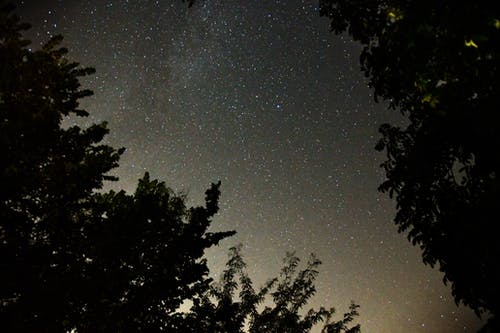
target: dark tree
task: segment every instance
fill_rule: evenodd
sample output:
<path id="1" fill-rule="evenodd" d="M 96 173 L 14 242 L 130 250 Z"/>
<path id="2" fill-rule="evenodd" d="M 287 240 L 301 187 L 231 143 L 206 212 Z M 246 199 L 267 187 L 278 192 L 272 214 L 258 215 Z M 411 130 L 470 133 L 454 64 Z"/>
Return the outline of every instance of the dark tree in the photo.
<path id="1" fill-rule="evenodd" d="M 10 331 L 61 331 L 63 323 L 72 315 L 67 303 L 69 288 L 65 283 L 78 274 L 77 269 L 80 258 L 73 248 L 74 238 L 80 237 L 72 221 L 75 214 L 84 208 L 93 190 L 99 188 L 104 180 L 112 178 L 104 174 L 116 166 L 122 150 L 115 150 L 108 146 L 98 144 L 107 132 L 105 124 L 94 125 L 84 130 L 75 126 L 65 129 L 61 127 L 62 118 L 69 115 L 86 116 L 87 112 L 78 109 L 78 99 L 92 94 L 87 90 L 80 90 L 79 77 L 93 72 L 63 58 L 67 51 L 63 48 L 55 48 L 62 38 L 54 37 L 41 50 L 33 52 L 27 48 L 30 42 L 22 38 L 21 32 L 30 26 L 26 24 L 20 24 L 11 7 L 3 5 L 0 9 L 0 186 L 0 252 L 2 271 L 0 275 L 1 303 L 0 320 L 4 328 L 18 321 L 19 329 L 10 327 Z"/>
<path id="2" fill-rule="evenodd" d="M 317 268 L 322 263 L 312 255 L 304 270 L 298 270 L 300 260 L 292 254 L 287 254 L 279 277 L 270 280 L 256 292 L 246 270 L 246 265 L 241 255 L 241 246 L 230 249 L 229 260 L 219 282 L 213 283 L 209 292 L 196 299 L 190 312 L 185 315 L 189 325 L 185 330 L 194 332 L 227 333 L 307 333 L 317 325 L 322 324 L 322 333 L 360 333 L 360 325 L 351 326 L 351 322 L 358 316 L 358 306 L 353 303 L 350 307 L 349 312 L 345 313 L 343 319 L 336 321 L 331 320 L 335 310 L 322 308 L 318 310 L 311 309 L 305 313 L 304 308 L 310 299 L 316 292 L 314 281 L 318 274 Z"/>
<path id="3" fill-rule="evenodd" d="M 134 195 L 121 192 L 97 193 L 105 180 L 114 180 L 106 173 L 116 166 L 123 149 L 116 150 L 100 143 L 108 131 L 104 122 L 84 129 L 77 126 L 63 127 L 61 121 L 69 116 L 85 117 L 89 113 L 78 108 L 78 99 L 91 95 L 92 91 L 80 89 L 79 77 L 94 72 L 66 59 L 67 50 L 58 46 L 62 37 L 54 37 L 40 50 L 32 51 L 21 33 L 30 26 L 19 22 L 11 7 L 0 2 L 0 9 L 0 311 L 1 331 L 6 332 L 68 332 L 74 329 L 78 332 L 130 332 L 167 330 L 175 332 L 176 310 L 182 302 L 203 291 L 208 285 L 206 264 L 202 258 L 204 250 L 233 233 L 207 233 L 212 217 L 218 210 L 219 185 L 214 185 L 206 192 L 206 206 L 186 209 L 183 196 L 176 196 L 162 183 L 150 180 L 147 174 L 140 182 Z"/>
<path id="4" fill-rule="evenodd" d="M 94 196 L 91 211 L 79 215 L 86 238 L 84 242 L 84 257 L 81 269 L 83 280 L 77 298 L 85 309 L 81 313 L 77 332 L 145 332 L 162 330 L 170 332 L 181 332 L 178 322 L 180 304 L 207 290 L 210 281 L 206 261 L 202 258 L 204 251 L 235 232 L 213 233 L 207 232 L 212 217 L 218 210 L 219 184 L 214 184 L 206 193 L 206 206 L 186 209 L 183 197 L 174 195 L 164 184 L 157 181 L 150 181 L 148 173 L 140 182 L 134 195 L 128 195 L 124 192 L 100 194 Z"/>
<path id="5" fill-rule="evenodd" d="M 444 1 L 320 0 L 320 12 L 331 19 L 331 28 L 337 34 L 346 32 L 362 44 L 361 65 L 377 98 L 381 98 L 408 117 L 408 126 L 404 128 L 385 124 L 380 129 L 383 137 L 376 148 L 387 152 L 387 160 L 383 165 L 387 179 L 379 188 L 397 200 L 397 213 L 395 220 L 400 232 L 408 232 L 409 239 L 423 249 L 423 261 L 432 266 L 438 264 L 446 282 L 451 282 L 454 299 L 471 307 L 477 314 L 488 312 L 495 318 L 500 308 L 500 267 L 499 263 L 500 243 L 495 229 L 500 216 L 498 208 L 500 201 L 500 143 L 498 59 L 500 44 L 500 11 L 493 1 Z"/>

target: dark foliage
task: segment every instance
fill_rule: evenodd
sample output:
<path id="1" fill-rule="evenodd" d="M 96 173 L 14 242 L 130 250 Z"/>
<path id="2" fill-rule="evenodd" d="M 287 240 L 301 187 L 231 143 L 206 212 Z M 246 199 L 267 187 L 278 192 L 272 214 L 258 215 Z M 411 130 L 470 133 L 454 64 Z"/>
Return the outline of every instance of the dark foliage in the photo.
<path id="1" fill-rule="evenodd" d="M 217 244 L 221 240 L 234 232 L 218 233 L 207 232 L 211 218 L 218 210 L 219 184 L 214 184 L 206 193 L 206 207 L 186 209 L 183 197 L 175 196 L 162 182 L 150 181 L 148 174 L 140 181 L 134 196 L 123 192 L 94 195 L 93 210 L 81 216 L 86 236 L 83 271 L 84 281 L 76 298 L 85 305 L 78 332 L 137 332 L 165 330 L 173 332 L 178 331 L 177 312 L 182 303 L 207 289 L 210 281 L 207 277 L 208 271 L 205 260 L 201 259 L 205 249 Z"/>
<path id="2" fill-rule="evenodd" d="M 383 136 L 377 148 L 387 152 L 387 161 L 382 165 L 386 172 L 387 179 L 379 188 L 397 200 L 397 213 L 395 221 L 401 232 L 408 232 L 409 239 L 423 249 L 423 259 L 426 264 L 439 265 L 445 280 L 451 282 L 453 294 L 457 302 L 463 302 L 478 313 L 487 312 L 496 317 L 500 307 L 500 268 L 498 264 L 500 249 L 496 228 L 499 217 L 498 205 L 500 201 L 500 143 L 498 59 L 500 44 L 500 13 L 496 4 L 488 1 L 442 1 L 320 0 L 320 12 L 331 19 L 331 28 L 336 33 L 347 32 L 364 46 L 359 60 L 376 96 L 389 102 L 391 107 L 401 110 L 408 118 L 410 124 L 405 128 L 384 124 L 380 129 Z"/>
<path id="3" fill-rule="evenodd" d="M 360 333 L 360 325 L 349 325 L 358 315 L 358 306 L 353 303 L 350 307 L 349 312 L 344 314 L 343 320 L 335 321 L 331 320 L 335 310 L 322 308 L 318 310 L 311 309 L 303 314 L 304 308 L 310 299 L 316 292 L 314 281 L 318 274 L 317 267 L 322 263 L 312 255 L 304 270 L 298 270 L 300 259 L 289 253 L 284 260 L 284 265 L 279 276 L 268 281 L 259 291 L 255 291 L 246 270 L 246 265 L 243 260 L 240 247 L 230 248 L 229 259 L 220 281 L 211 285 L 211 289 L 200 298 L 195 300 L 194 304 L 189 313 L 185 315 L 188 326 L 186 330 L 191 332 L 224 333 L 309 333 L 313 327 L 322 323 L 322 333 Z"/>
<path id="4" fill-rule="evenodd" d="M 68 116 L 88 116 L 87 112 L 78 108 L 78 100 L 93 93 L 88 90 L 81 90 L 78 78 L 94 72 L 64 58 L 67 50 L 58 46 L 62 38 L 58 36 L 51 39 L 41 50 L 31 51 L 21 33 L 30 26 L 19 23 L 10 6 L 0 4 L 0 177 L 0 320 L 2 332 L 68 332 L 74 328 L 79 332 L 131 332 L 169 330 L 176 331 L 176 311 L 181 303 L 208 288 L 207 267 L 202 257 L 204 250 L 233 233 L 207 233 L 212 217 L 218 210 L 219 184 L 214 184 L 206 193 L 206 206 L 186 209 L 183 196 L 176 196 L 162 183 L 150 180 L 147 174 L 139 183 L 134 195 L 121 192 L 97 193 L 105 180 L 114 180 L 106 173 L 116 166 L 123 149 L 116 150 L 100 143 L 108 131 L 104 122 L 84 129 L 77 126 L 63 127 L 62 120 Z"/>

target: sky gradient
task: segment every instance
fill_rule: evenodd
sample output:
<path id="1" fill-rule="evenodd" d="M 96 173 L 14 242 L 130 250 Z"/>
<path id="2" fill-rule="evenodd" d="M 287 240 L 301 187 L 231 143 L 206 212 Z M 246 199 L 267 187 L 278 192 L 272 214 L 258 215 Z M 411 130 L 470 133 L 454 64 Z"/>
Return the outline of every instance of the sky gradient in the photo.
<path id="1" fill-rule="evenodd" d="M 213 230 L 236 230 L 238 234 L 207 253 L 213 276 L 222 270 L 228 247 L 241 242 L 251 277 L 259 284 L 277 274 L 286 251 L 294 251 L 305 260 L 312 251 L 323 261 L 317 285 L 318 291 L 312 305 L 334 306 L 343 314 L 352 299 L 360 305 L 362 331 L 373 333 L 441 333 L 476 332 L 479 323 L 470 310 L 455 306 L 449 288 L 443 285 L 441 272 L 423 265 L 419 250 L 410 244 L 393 223 L 394 203 L 376 190 L 384 178 L 380 165 L 385 156 L 373 149 L 379 137 L 378 128 L 383 122 L 404 123 L 399 113 L 375 102 L 357 62 L 361 47 L 347 37 L 330 34 L 328 20 L 319 17 L 316 0 L 263 0 L 231 1 L 199 0 L 191 10 L 180 0 L 149 1 L 59 0 L 17 1 L 20 17 L 34 26 L 27 35 L 34 41 L 34 48 L 54 34 L 63 34 L 70 58 L 97 69 L 96 74 L 82 80 L 84 87 L 94 90 L 95 96 L 82 100 L 82 106 L 92 115 L 81 123 L 108 121 L 111 132 L 106 141 L 113 146 L 127 148 L 115 173 L 121 180 L 107 187 L 132 191 L 146 170 L 176 191 L 187 193 L 190 204 L 201 204 L 204 192 L 211 182 L 222 180 L 220 211 L 213 223 Z"/>

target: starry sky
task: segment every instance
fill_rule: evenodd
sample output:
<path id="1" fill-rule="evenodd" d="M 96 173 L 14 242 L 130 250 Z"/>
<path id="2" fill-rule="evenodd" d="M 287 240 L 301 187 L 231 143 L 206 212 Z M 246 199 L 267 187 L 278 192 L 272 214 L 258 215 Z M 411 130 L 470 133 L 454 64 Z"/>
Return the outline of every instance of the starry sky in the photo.
<path id="1" fill-rule="evenodd" d="M 216 277 L 223 268 L 228 247 L 242 243 L 250 275 L 259 284 L 277 274 L 286 251 L 295 251 L 304 261 L 312 251 L 323 261 L 317 283 L 318 292 L 310 305 L 335 306 L 341 315 L 352 300 L 361 305 L 359 321 L 364 332 L 416 333 L 421 332 L 474 332 L 480 324 L 470 310 L 455 305 L 448 287 L 443 286 L 441 273 L 423 265 L 419 250 L 411 245 L 392 223 L 396 205 L 376 189 L 385 176 L 379 166 L 385 156 L 373 149 L 379 137 L 377 129 L 383 123 L 405 123 L 399 114 L 375 102 L 358 63 L 360 46 L 347 37 L 330 34 L 328 20 L 319 17 L 316 0 L 248 0 L 244 1 L 200 0 L 190 9 L 180 0 L 39 0 L 17 1 L 18 14 L 34 26 L 27 35 L 34 42 L 33 49 L 54 34 L 63 34 L 72 59 L 97 69 L 97 74 L 82 80 L 84 87 L 94 90 L 95 96 L 82 101 L 82 106 L 92 114 L 82 125 L 107 120 L 111 131 L 105 143 L 127 148 L 115 173 L 121 180 L 106 187 L 133 191 L 138 180 L 146 170 L 175 190 L 186 193 L 192 205 L 203 204 L 203 193 L 211 182 L 222 180 L 221 210 L 213 224 L 213 230 L 236 230 L 238 234 L 207 253 L 212 273 Z"/>

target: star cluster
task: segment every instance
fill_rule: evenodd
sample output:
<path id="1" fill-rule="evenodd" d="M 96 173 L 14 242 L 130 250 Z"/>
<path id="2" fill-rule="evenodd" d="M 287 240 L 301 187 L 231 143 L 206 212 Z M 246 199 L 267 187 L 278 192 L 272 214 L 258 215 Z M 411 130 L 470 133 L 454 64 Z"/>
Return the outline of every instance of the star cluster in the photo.
<path id="1" fill-rule="evenodd" d="M 106 143 L 127 149 L 116 172 L 121 181 L 108 186 L 133 191 L 138 178 L 147 171 L 176 190 L 186 192 L 192 204 L 200 204 L 209 182 L 222 181 L 221 211 L 213 224 L 216 230 L 236 230 L 238 234 L 207 254 L 214 275 L 221 271 L 229 246 L 242 242 L 251 274 L 258 283 L 276 274 L 286 251 L 295 251 L 304 259 L 313 251 L 322 261 L 314 305 L 336 306 L 340 314 L 352 300 L 360 304 L 360 320 L 364 332 L 473 332 L 479 325 L 471 312 L 454 304 L 449 289 L 441 284 L 441 273 L 423 265 L 419 253 L 393 226 L 394 203 L 378 192 L 377 187 L 384 178 L 379 165 L 385 157 L 374 150 L 378 126 L 385 122 L 402 123 L 401 115 L 374 102 L 358 63 L 360 47 L 346 36 L 335 36 L 328 31 L 328 20 L 319 17 L 316 0 L 230 1 L 200 0 L 191 8 L 179 0 L 152 1 L 142 0 L 18 1 L 19 12 L 23 19 L 33 24 L 30 36 L 36 46 L 54 34 L 63 34 L 72 59 L 97 69 L 97 74 L 82 80 L 84 86 L 94 90 L 95 96 L 81 103 L 92 114 L 87 123 L 108 120 L 111 131 Z"/>

